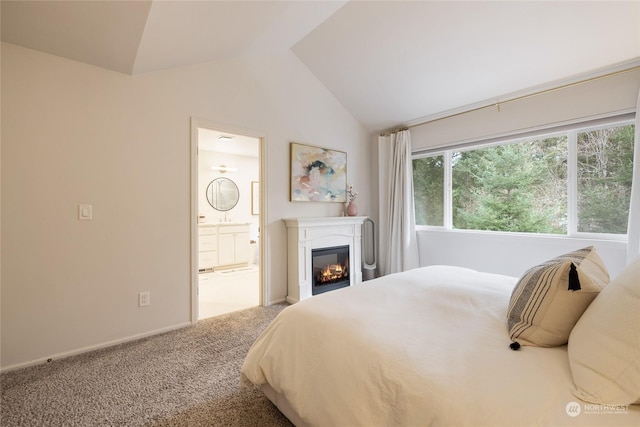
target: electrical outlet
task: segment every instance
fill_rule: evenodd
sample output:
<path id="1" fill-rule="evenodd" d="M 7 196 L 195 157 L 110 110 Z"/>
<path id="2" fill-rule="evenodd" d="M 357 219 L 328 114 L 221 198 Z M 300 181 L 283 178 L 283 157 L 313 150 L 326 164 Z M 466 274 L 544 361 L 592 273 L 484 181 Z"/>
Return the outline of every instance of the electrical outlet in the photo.
<path id="1" fill-rule="evenodd" d="M 150 292 L 148 291 L 144 292 L 140 292 L 139 295 L 139 307 L 148 306 L 149 306 L 151 302 L 150 299 Z"/>

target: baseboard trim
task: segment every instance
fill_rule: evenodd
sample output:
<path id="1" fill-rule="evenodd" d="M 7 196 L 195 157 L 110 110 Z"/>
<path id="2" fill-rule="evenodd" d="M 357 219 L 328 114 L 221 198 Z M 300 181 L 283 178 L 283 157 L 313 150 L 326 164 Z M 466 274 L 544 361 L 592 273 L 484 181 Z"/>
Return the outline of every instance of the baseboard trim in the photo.
<path id="1" fill-rule="evenodd" d="M 185 322 L 179 324 L 127 337 L 120 339 L 94 345 L 80 348 L 56 354 L 50 356 L 8 366 L 0 367 L 0 371 L 2 373 L 33 366 L 68 357 L 121 344 L 160 334 L 190 326 L 192 326 L 192 322 Z"/>

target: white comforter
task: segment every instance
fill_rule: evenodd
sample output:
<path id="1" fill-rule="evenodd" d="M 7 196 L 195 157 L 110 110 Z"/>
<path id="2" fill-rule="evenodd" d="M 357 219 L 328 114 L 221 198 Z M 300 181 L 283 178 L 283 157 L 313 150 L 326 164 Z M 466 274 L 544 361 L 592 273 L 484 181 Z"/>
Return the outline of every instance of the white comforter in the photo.
<path id="1" fill-rule="evenodd" d="M 267 384 L 285 400 L 289 411 L 294 411 L 296 420 L 305 424 L 321 426 L 483 426 L 640 425 L 640 413 L 636 407 L 614 413 L 596 408 L 587 409 L 571 392 L 573 385 L 565 347 L 549 348 L 524 347 L 518 351 L 510 351 L 506 323 L 506 309 L 516 278 L 479 272 L 456 267 L 432 266 L 388 276 L 307 299 L 283 310 L 252 347 L 242 367 L 242 383 Z M 573 417 L 568 415 L 566 408 L 573 401 L 580 402 L 582 413 Z"/>

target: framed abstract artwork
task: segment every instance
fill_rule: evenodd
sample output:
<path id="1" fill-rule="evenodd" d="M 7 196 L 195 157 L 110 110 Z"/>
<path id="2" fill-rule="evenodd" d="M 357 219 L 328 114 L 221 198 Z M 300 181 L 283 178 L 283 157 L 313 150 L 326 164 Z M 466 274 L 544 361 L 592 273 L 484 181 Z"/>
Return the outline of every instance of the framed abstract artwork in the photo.
<path id="1" fill-rule="evenodd" d="M 290 147 L 291 171 L 291 201 L 330 202 L 339 202 L 343 203 L 347 201 L 346 193 L 347 171 L 347 153 L 339 151 L 291 142 Z"/>

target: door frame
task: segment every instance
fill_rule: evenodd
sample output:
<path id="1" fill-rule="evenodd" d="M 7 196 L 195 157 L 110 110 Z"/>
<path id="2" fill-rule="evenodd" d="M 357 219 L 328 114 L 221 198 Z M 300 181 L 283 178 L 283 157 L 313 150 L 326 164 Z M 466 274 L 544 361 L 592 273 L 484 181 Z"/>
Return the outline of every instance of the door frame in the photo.
<path id="1" fill-rule="evenodd" d="M 191 117 L 191 144 L 190 167 L 191 172 L 190 183 L 191 188 L 190 197 L 190 212 L 191 216 L 190 225 L 191 278 L 190 282 L 191 302 L 191 323 L 196 324 L 198 319 L 198 214 L 198 129 L 203 128 L 257 138 L 259 143 L 259 240 L 258 250 L 259 254 L 259 305 L 264 307 L 265 301 L 269 301 L 268 290 L 265 285 L 267 281 L 268 254 L 266 250 L 268 237 L 266 232 L 267 216 L 267 173 L 266 169 L 267 159 L 266 142 L 267 138 L 264 132 L 223 124 L 200 118 Z"/>

